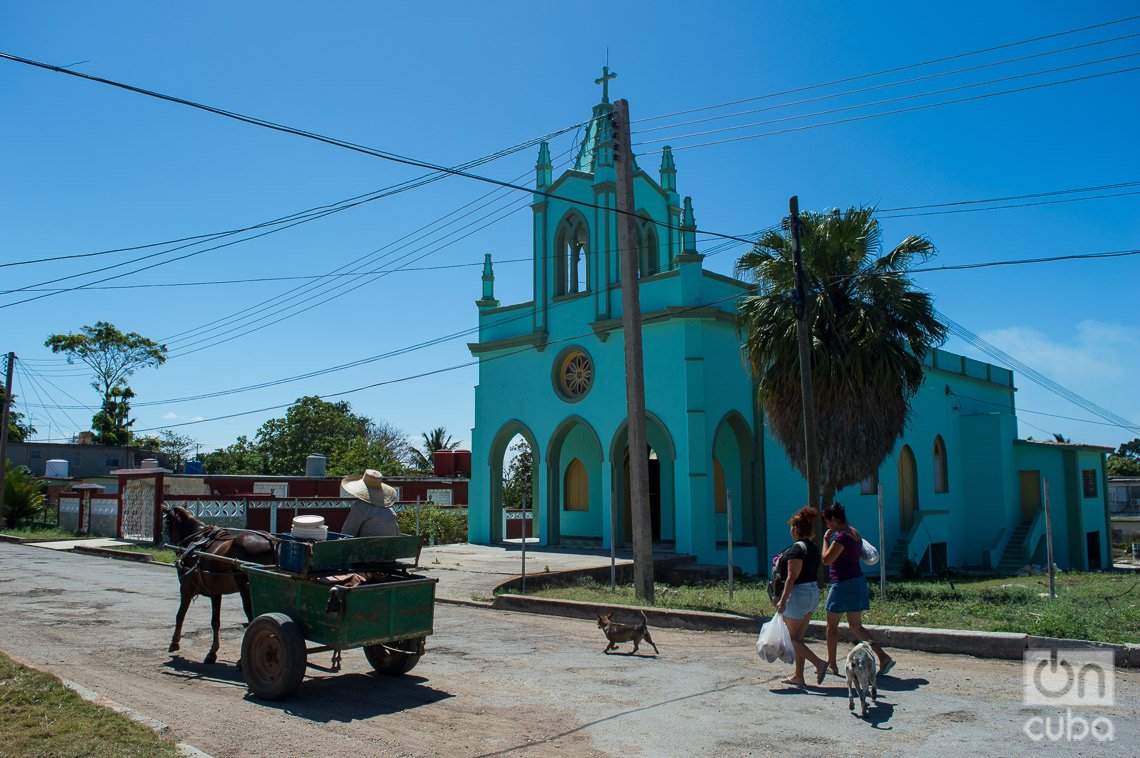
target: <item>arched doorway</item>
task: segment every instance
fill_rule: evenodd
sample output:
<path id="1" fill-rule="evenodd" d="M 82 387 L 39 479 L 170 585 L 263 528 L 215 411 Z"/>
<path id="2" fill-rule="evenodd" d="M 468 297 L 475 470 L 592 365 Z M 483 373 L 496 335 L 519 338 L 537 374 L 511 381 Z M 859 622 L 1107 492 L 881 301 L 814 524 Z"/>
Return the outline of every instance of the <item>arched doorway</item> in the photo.
<path id="1" fill-rule="evenodd" d="M 539 502 L 537 468 L 540 458 L 537 443 L 531 430 L 519 420 L 511 420 L 502 426 L 492 442 L 488 463 L 490 471 L 490 540 L 492 544 L 502 542 L 506 535 L 507 490 L 511 487 L 507 477 L 520 475 L 517 458 L 521 455 L 529 456 L 531 463 L 531 473 L 528 494 L 524 485 L 521 491 L 513 492 L 512 497 L 529 505 L 533 510 L 533 518 L 530 531 L 532 535 L 539 535 L 541 512 L 535 505 Z M 525 443 L 525 452 L 520 444 Z"/>
<path id="2" fill-rule="evenodd" d="M 918 497 L 916 464 L 913 452 L 909 446 L 904 445 L 900 451 L 898 463 L 898 483 L 900 518 L 900 530 L 903 535 L 912 527 L 914 511 L 918 509 Z"/>
<path id="3" fill-rule="evenodd" d="M 671 542 L 676 541 L 674 479 L 675 449 L 671 438 L 663 423 L 653 414 L 647 413 L 646 420 L 647 458 L 649 473 L 651 528 L 654 541 Z M 627 423 L 623 421 L 612 438 L 610 450 L 614 506 L 617 518 L 615 526 L 616 539 L 619 543 L 632 541 L 632 524 Z"/>
<path id="4" fill-rule="evenodd" d="M 714 437 L 712 449 L 713 513 L 716 541 L 721 544 L 728 541 L 728 508 L 732 510 L 732 530 L 734 543 L 755 543 L 758 539 L 756 532 L 757 519 L 754 510 L 755 500 L 753 496 L 754 448 L 752 433 L 746 421 L 737 411 L 730 411 L 719 423 Z"/>
<path id="5" fill-rule="evenodd" d="M 547 447 L 547 502 L 546 513 L 549 545 L 562 544 L 567 539 L 600 542 L 603 534 L 602 446 L 594 430 L 583 418 L 572 416 L 563 421 L 554 432 Z"/>

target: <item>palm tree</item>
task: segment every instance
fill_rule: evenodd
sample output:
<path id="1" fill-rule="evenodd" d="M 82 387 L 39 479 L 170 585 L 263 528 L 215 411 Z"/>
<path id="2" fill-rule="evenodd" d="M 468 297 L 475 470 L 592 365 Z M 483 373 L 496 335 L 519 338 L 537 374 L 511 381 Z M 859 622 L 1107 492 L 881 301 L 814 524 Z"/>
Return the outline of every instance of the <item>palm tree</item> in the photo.
<path id="1" fill-rule="evenodd" d="M 909 236 L 881 257 L 880 227 L 870 207 L 824 213 L 800 212 L 801 248 L 805 271 L 806 317 L 809 325 L 821 503 L 829 505 L 838 489 L 859 482 L 875 472 L 902 433 L 910 411 L 909 402 L 924 379 L 922 361 L 930 350 L 944 342 L 948 328 L 936 319 L 931 295 L 915 289 L 906 274 L 909 264 L 933 256 L 933 244 L 923 236 Z M 738 307 L 738 324 L 744 338 L 743 351 L 756 379 L 758 397 L 773 432 L 800 473 L 806 472 L 796 321 L 793 294 L 795 283 L 791 235 L 771 230 L 737 262 L 736 272 L 758 284 L 757 294 L 742 298 Z"/>
<path id="2" fill-rule="evenodd" d="M 414 470 L 430 472 L 434 470 L 433 453 L 440 450 L 452 450 L 457 448 L 461 445 L 461 441 L 454 441 L 442 426 L 421 434 L 423 444 L 422 449 L 411 449 L 409 454 L 411 466 Z"/>

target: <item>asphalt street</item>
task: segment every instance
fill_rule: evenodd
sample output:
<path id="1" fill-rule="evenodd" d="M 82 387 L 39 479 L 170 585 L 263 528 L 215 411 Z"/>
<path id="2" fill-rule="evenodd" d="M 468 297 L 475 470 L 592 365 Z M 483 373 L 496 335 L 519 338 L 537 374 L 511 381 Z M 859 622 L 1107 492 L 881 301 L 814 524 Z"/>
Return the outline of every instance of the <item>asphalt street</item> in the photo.
<path id="1" fill-rule="evenodd" d="M 402 680 L 373 675 L 360 650 L 345 652 L 343 672 L 333 675 L 313 670 L 292 699 L 271 704 L 249 697 L 236 667 L 244 618 L 236 596 L 223 601 L 222 648 L 217 665 L 200 664 L 209 646 L 209 604 L 199 599 L 188 614 L 180 654 L 166 653 L 177 603 L 177 581 L 171 569 L 0 542 L 0 650 L 168 725 L 168 734 L 214 756 L 369 755 L 540 755 L 599 756 L 763 755 L 790 751 L 832 755 L 1135 755 L 1140 753 L 1140 671 L 1116 670 L 1114 706 L 1077 709 L 1067 716 L 1112 723 L 1114 741 L 1032 739 L 1023 731 L 1030 719 L 1066 719 L 1065 709 L 1024 705 L 1022 663 L 898 651 L 895 672 L 880 681 L 880 699 L 864 720 L 848 713 L 845 681 L 830 676 L 822 687 L 799 689 L 779 685 L 789 667 L 759 660 L 750 635 L 661 629 L 652 631 L 661 655 L 603 655 L 604 637 L 593 622 L 441 604 L 436 607 L 435 628 L 420 664 Z M 328 654 L 315 654 L 309 662 L 328 665 Z"/>

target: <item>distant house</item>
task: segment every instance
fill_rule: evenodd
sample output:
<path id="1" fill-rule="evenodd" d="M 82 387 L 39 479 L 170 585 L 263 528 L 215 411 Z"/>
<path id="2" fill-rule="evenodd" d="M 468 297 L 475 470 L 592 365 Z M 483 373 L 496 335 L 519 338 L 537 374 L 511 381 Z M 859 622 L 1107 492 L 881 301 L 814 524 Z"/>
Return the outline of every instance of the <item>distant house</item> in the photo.
<path id="1" fill-rule="evenodd" d="M 1111 525 L 1113 543 L 1131 543 L 1140 542 L 1140 477 L 1110 477 L 1108 481 L 1109 499 L 1109 516 Z"/>
<path id="2" fill-rule="evenodd" d="M 150 540 L 160 536 L 160 505 L 182 505 L 209 522 L 247 528 L 277 531 L 288 531 L 293 516 L 303 513 L 320 513 L 334 532 L 341 527 L 353 502 L 341 492 L 341 476 L 325 476 L 322 468 L 310 476 L 176 474 L 147 460 L 147 465 L 113 470 L 114 483 L 106 492 L 93 490 L 60 495 L 60 523 L 72 528 L 131 539 Z M 466 508 L 471 470 L 470 450 L 438 451 L 434 457 L 435 470 L 431 474 L 385 477 L 385 481 L 398 490 L 397 508 L 430 502 L 449 507 Z"/>
<path id="3" fill-rule="evenodd" d="M 47 460 L 61 460 L 67 462 L 67 477 L 74 479 L 109 476 L 112 470 L 140 466 L 144 460 L 154 459 L 162 466 L 168 466 L 168 457 L 165 453 L 126 446 L 110 446 L 80 443 L 9 442 L 6 455 L 11 465 L 27 467 L 35 476 L 47 477 Z"/>

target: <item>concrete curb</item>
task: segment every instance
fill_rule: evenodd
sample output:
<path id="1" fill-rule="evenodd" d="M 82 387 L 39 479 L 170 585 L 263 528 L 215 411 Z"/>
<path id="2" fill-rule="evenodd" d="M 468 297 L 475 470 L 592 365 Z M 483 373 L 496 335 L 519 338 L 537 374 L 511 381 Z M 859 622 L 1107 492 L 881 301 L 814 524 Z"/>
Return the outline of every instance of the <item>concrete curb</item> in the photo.
<path id="1" fill-rule="evenodd" d="M 1053 648 L 1077 648 L 1114 650 L 1117 667 L 1140 667 L 1140 645 L 1107 643 L 1035 637 L 1020 633 L 984 632 L 961 630 L 864 625 L 878 641 L 888 647 L 940 654 L 957 654 L 989 659 L 1022 660 L 1028 649 Z M 643 611 L 651 626 L 702 631 L 727 631 L 757 634 L 769 616 L 751 616 L 572 601 L 506 594 L 499 594 L 491 605 L 491 609 L 588 619 L 595 619 L 600 613 L 618 611 L 618 620 L 635 619 Z M 826 623 L 811 621 L 806 637 L 820 641 L 825 638 Z M 855 639 L 846 624 L 841 624 L 839 629 L 841 641 L 851 642 Z"/>
<path id="2" fill-rule="evenodd" d="M 108 548 L 88 547 L 78 545 L 71 548 L 72 552 L 111 558 L 116 559 L 147 563 L 158 563 L 152 560 L 151 556 L 145 553 L 139 553 Z"/>

